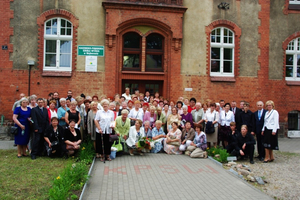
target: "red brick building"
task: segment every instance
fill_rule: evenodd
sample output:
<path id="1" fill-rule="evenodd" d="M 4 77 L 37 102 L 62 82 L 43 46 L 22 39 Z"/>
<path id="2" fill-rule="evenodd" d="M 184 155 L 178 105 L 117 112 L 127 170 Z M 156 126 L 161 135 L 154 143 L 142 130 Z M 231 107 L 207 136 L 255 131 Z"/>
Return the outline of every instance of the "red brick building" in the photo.
<path id="1" fill-rule="evenodd" d="M 75 96 L 84 93 L 91 96 L 105 94 L 111 97 L 116 93 L 123 93 L 126 86 L 142 91 L 149 90 L 153 92 L 158 91 L 165 97 L 174 101 L 180 96 L 189 98 L 193 97 L 202 102 L 209 98 L 217 102 L 222 98 L 227 102 L 245 100 L 250 101 L 251 109 L 255 111 L 255 102 L 259 100 L 265 101 L 273 99 L 280 114 L 281 130 L 299 130 L 300 70 L 299 64 L 300 50 L 300 10 L 300 0 L 256 0 L 252 1 L 230 0 L 205 0 L 201 1 L 189 0 L 120 0 L 86 1 L 41 1 L 0 0 L 0 41 L 2 48 L 0 52 L 0 72 L 1 82 L 0 113 L 10 120 L 12 114 L 11 107 L 21 92 L 33 94 L 46 98 L 49 92 L 59 91 L 61 97 L 65 97 L 70 88 Z M 87 72 L 85 56 L 78 55 L 78 47 L 82 45 L 91 45 L 104 46 L 105 52 L 103 57 L 97 57 L 97 65 L 95 72 Z M 29 82 L 29 72 L 28 59 L 36 62 L 31 68 Z"/>

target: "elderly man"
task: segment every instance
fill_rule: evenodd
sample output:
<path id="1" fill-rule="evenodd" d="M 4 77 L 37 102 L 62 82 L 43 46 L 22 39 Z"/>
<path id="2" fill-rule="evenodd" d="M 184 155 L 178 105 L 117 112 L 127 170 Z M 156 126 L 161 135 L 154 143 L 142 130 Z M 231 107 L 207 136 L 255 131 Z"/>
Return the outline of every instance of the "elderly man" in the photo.
<path id="1" fill-rule="evenodd" d="M 24 93 L 21 93 L 19 97 L 19 100 L 15 102 L 12 108 L 12 111 L 14 111 L 16 107 L 19 107 L 20 105 L 21 99 L 26 96 L 25 95 Z"/>
<path id="2" fill-rule="evenodd" d="M 195 105 L 195 109 L 191 112 L 194 125 L 199 124 L 201 124 L 203 128 L 204 126 L 204 112 L 203 110 L 200 102 L 197 102 Z"/>
<path id="3" fill-rule="evenodd" d="M 265 151 L 263 146 L 264 136 L 261 134 L 264 123 L 264 119 L 266 111 L 266 110 L 263 109 L 264 104 L 262 101 L 258 101 L 256 104 L 258 110 L 255 112 L 254 113 L 254 126 L 255 128 L 253 129 L 256 135 L 257 142 L 257 146 L 258 156 L 255 158 L 257 158 L 261 161 L 263 161 L 265 156 Z"/>
<path id="4" fill-rule="evenodd" d="M 129 109 L 127 107 L 127 102 L 125 101 L 123 101 L 120 108 L 118 116 L 120 116 L 122 111 L 123 110 L 127 110 L 129 114 Z"/>

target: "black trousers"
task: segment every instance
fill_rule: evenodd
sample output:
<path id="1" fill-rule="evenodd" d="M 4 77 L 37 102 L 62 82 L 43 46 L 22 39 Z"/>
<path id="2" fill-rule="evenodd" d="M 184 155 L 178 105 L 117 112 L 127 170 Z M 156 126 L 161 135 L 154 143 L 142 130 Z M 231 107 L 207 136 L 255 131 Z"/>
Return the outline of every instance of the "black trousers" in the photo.
<path id="1" fill-rule="evenodd" d="M 264 159 L 265 155 L 265 149 L 263 145 L 264 140 L 264 136 L 262 135 L 260 134 L 262 133 L 258 133 L 257 135 L 256 133 L 257 145 L 257 149 L 259 156 L 259 157 L 263 157 Z"/>
<path id="2" fill-rule="evenodd" d="M 103 134 L 103 141 L 104 149 L 104 153 L 106 156 L 110 156 L 111 152 L 111 147 L 112 143 L 109 142 L 109 134 Z M 102 143 L 101 134 L 96 132 L 96 153 L 103 154 Z"/>
<path id="3" fill-rule="evenodd" d="M 233 143 L 231 143 L 227 145 L 226 148 L 227 151 L 230 155 L 232 152 L 235 148 L 235 144 Z"/>
<path id="4" fill-rule="evenodd" d="M 51 157 L 56 156 L 60 157 L 64 156 L 67 152 L 66 148 L 66 144 L 64 142 L 59 144 L 55 146 L 53 146 L 50 148 L 48 143 L 45 140 L 44 144 L 47 154 L 47 156 Z M 55 150 L 56 151 L 54 154 L 51 152 Z"/>
<path id="5" fill-rule="evenodd" d="M 31 142 L 32 148 L 31 155 L 39 156 L 43 155 L 45 150 L 44 145 L 44 137 L 43 133 L 39 133 L 35 132 L 33 133 L 32 144 Z"/>
<path id="6" fill-rule="evenodd" d="M 237 153 L 242 157 L 247 156 L 249 156 L 250 161 L 253 161 L 254 149 L 254 145 L 246 145 L 245 149 L 243 150 L 242 148 L 242 152 L 243 151 L 245 155 L 244 156 L 240 155 L 240 152 Z"/>

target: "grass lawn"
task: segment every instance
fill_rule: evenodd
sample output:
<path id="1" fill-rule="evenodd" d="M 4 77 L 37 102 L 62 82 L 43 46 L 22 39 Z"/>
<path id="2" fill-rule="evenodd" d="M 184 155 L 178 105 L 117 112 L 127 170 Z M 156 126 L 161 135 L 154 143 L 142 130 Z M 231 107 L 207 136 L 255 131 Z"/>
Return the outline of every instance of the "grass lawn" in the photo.
<path id="1" fill-rule="evenodd" d="M 45 157 L 39 157 L 35 160 L 31 160 L 30 156 L 27 157 L 17 158 L 17 150 L 0 150 L 0 199 L 4 199 L 8 200 L 13 199 L 23 199 L 21 200 L 30 199 L 40 199 L 44 200 L 49 198 L 48 193 L 51 186 L 52 182 L 63 170 L 68 163 L 75 162 L 71 159 L 66 160 L 62 158 L 55 158 L 53 159 Z"/>

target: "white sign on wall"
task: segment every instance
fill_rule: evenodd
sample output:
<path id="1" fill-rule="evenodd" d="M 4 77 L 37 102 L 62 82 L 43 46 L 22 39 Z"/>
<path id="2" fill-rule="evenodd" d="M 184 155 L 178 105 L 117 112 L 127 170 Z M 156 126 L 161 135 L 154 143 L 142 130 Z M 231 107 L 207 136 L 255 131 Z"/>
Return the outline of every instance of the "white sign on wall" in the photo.
<path id="1" fill-rule="evenodd" d="M 86 72 L 97 72 L 97 56 L 86 56 L 85 69 Z"/>
<path id="2" fill-rule="evenodd" d="M 185 88 L 185 91 L 192 91 L 194 89 L 190 88 Z"/>

